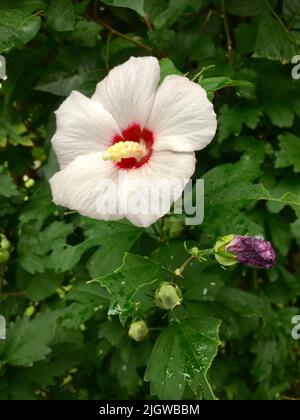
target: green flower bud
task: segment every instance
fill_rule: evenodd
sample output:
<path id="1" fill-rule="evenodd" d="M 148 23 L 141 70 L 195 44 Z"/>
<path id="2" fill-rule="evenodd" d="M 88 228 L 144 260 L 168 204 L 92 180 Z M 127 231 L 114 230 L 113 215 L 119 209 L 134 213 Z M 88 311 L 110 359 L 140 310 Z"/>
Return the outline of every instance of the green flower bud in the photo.
<path id="1" fill-rule="evenodd" d="M 226 247 L 235 239 L 235 235 L 229 235 L 221 238 L 217 241 L 214 247 L 215 257 L 218 262 L 223 266 L 226 267 L 230 267 L 235 265 L 238 264 L 238 263 L 237 259 L 233 254 L 226 251 Z"/>
<path id="2" fill-rule="evenodd" d="M 179 215 L 177 216 L 172 216 L 168 217 L 165 221 L 164 228 L 164 233 L 171 239 L 176 239 L 181 237 L 184 233 L 186 228 L 185 223 L 185 217 Z"/>
<path id="3" fill-rule="evenodd" d="M 10 242 L 8 240 L 5 235 L 1 234 L 0 237 L 0 248 L 5 250 L 9 250 L 11 246 Z"/>
<path id="4" fill-rule="evenodd" d="M 8 250 L 4 249 L 0 249 L 0 264 L 4 264 L 8 262 L 10 258 L 10 254 Z"/>
<path id="5" fill-rule="evenodd" d="M 155 298 L 157 306 L 165 310 L 170 310 L 176 307 L 177 306 L 181 305 L 182 299 L 182 295 L 180 290 L 176 284 L 165 282 L 160 287 L 156 292 L 155 294 Z"/>
<path id="6" fill-rule="evenodd" d="M 129 337 L 138 342 L 140 342 L 144 340 L 148 337 L 149 333 L 149 330 L 145 321 L 141 320 L 143 321 L 135 321 L 131 323 L 128 334 L 130 336 Z"/>
<path id="7" fill-rule="evenodd" d="M 202 252 L 198 249 L 200 248 L 194 247 L 192 248 L 191 248 L 189 252 L 190 252 L 190 254 L 197 258 L 198 258 L 201 253 Z"/>

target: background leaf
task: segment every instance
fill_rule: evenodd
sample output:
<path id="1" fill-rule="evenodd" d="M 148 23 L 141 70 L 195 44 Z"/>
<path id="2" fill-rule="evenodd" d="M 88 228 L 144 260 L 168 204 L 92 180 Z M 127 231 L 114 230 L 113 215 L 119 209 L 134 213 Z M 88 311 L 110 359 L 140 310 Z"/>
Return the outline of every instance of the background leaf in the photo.
<path id="1" fill-rule="evenodd" d="M 48 21 L 49 25 L 55 30 L 61 32 L 67 31 L 71 31 L 74 29 L 75 21 L 75 16 L 73 4 L 72 0 L 50 0 L 49 7 L 47 11 Z"/>
<path id="2" fill-rule="evenodd" d="M 51 350 L 49 345 L 55 334 L 56 322 L 60 314 L 59 312 L 46 312 L 30 322 L 29 317 L 24 317 L 15 323 L 8 332 L 7 342 L 5 343 L 4 354 L 3 358 L 8 364 L 16 366 L 32 366 L 34 362 L 44 360 Z"/>
<path id="3" fill-rule="evenodd" d="M 119 7 L 129 8 L 134 10 L 142 16 L 146 15 L 145 14 L 144 9 L 144 0 L 100 0 L 104 3 L 112 6 Z"/>
<path id="4" fill-rule="evenodd" d="M 154 300 L 153 293 L 161 283 L 172 280 L 172 274 L 155 262 L 143 257 L 127 254 L 126 253 L 122 266 L 112 274 L 95 280 L 105 287 L 111 296 L 111 303 L 109 312 L 112 316 L 118 314 L 123 325 L 129 317 L 136 318 L 145 316 L 155 304 Z"/>
<path id="5" fill-rule="evenodd" d="M 214 396 L 206 376 L 213 359 L 216 355 L 219 344 L 218 335 L 219 323 L 216 319 L 201 318 L 183 321 L 171 326 L 162 333 L 158 339 L 154 347 L 145 376 L 145 380 L 151 381 L 151 390 L 152 394 L 157 395 L 162 399 L 170 399 L 174 400 L 182 398 L 186 386 L 190 386 L 193 390 L 199 399 L 214 399 Z"/>
<path id="6" fill-rule="evenodd" d="M 9 50 L 13 48 L 19 47 L 27 43 L 33 39 L 37 34 L 40 28 L 41 21 L 40 17 L 32 15 L 21 10 L 17 9 L 11 9 L 7 10 L 1 11 L 0 18 L 0 53 Z"/>

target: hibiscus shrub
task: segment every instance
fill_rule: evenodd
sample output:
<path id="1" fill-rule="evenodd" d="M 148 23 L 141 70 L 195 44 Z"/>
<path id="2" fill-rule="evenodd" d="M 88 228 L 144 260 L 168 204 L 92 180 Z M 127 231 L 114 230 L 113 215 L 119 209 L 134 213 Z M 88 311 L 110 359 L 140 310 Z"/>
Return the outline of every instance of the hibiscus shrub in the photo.
<path id="1" fill-rule="evenodd" d="M 0 64 L 0 232 L 0 399 L 246 399 L 300 399 L 299 369 L 300 365 L 299 329 L 296 324 L 300 313 L 300 136 L 300 74 L 296 58 L 300 44 L 300 1 L 294 0 L 0 0 Z M 133 57 L 154 56 L 159 60 L 162 80 L 171 74 L 184 75 L 205 89 L 218 117 L 217 135 L 209 146 L 196 154 L 197 164 L 194 179 L 205 180 L 205 218 L 203 224 L 187 226 L 183 215 L 169 214 L 146 228 L 138 227 L 126 220 L 104 221 L 82 216 L 75 211 L 54 205 L 48 181 L 59 167 L 50 141 L 56 130 L 55 111 L 74 89 L 89 97 L 112 68 Z"/>

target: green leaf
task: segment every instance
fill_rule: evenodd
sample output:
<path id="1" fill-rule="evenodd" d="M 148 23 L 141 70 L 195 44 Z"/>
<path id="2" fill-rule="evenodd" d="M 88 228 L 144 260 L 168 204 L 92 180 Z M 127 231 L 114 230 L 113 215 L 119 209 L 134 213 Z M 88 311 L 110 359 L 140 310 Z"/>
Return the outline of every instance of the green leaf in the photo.
<path id="1" fill-rule="evenodd" d="M 44 360 L 51 350 L 49 346 L 55 334 L 57 320 L 61 314 L 59 311 L 54 312 L 46 311 L 39 315 L 33 320 L 31 320 L 26 316 L 16 321 L 9 329 L 7 335 L 7 340 L 5 344 L 3 359 L 10 365 L 17 366 L 32 366 L 34 362 Z"/>
<path id="2" fill-rule="evenodd" d="M 243 209 L 251 208 L 258 201 L 268 201 L 267 205 L 275 212 L 281 211 L 284 206 L 289 205 L 294 208 L 296 212 L 300 212 L 300 197 L 293 192 L 295 188 L 284 187 L 277 190 L 276 189 L 269 191 L 261 184 L 256 182 L 262 173 L 260 167 L 263 160 L 265 152 L 264 148 L 257 147 L 257 151 L 253 145 L 249 152 L 245 153 L 239 162 L 232 164 L 228 164 L 222 165 L 213 169 L 203 176 L 205 183 L 205 220 L 203 225 L 199 229 L 204 231 L 210 236 L 222 236 L 230 234 L 253 235 L 264 235 L 264 228 L 253 221 Z M 221 218 L 218 216 L 222 214 Z"/>
<path id="3" fill-rule="evenodd" d="M 26 12 L 33 12 L 38 9 L 43 9 L 46 5 L 46 1 L 44 0 L 27 0 L 23 1 L 17 0 L 0 0 L 0 9 L 19 9 Z"/>
<path id="4" fill-rule="evenodd" d="M 105 289 L 99 288 L 99 286 L 95 284 L 87 284 L 82 282 L 75 285 L 67 296 L 66 298 L 68 302 L 73 302 L 65 309 L 62 325 L 64 328 L 71 329 L 78 329 L 87 321 L 103 309 L 107 311 L 109 303 L 109 297 Z"/>
<path id="5" fill-rule="evenodd" d="M 40 29 L 41 21 L 40 17 L 32 15 L 21 10 L 17 9 L 9 9 L 0 12 L 0 53 L 9 50 L 13 48 L 19 47 L 27 43 L 35 37 Z"/>
<path id="6" fill-rule="evenodd" d="M 100 34 L 102 27 L 98 23 L 90 21 L 84 19 L 76 20 L 74 32 L 70 33 L 70 39 L 77 45 L 81 45 L 84 47 L 91 47 L 89 48 L 95 47 L 100 44 L 101 37 Z"/>
<path id="7" fill-rule="evenodd" d="M 98 248 L 95 252 L 89 259 L 87 263 L 87 267 L 91 278 L 95 278 L 101 276 L 111 273 L 122 264 L 123 259 L 125 252 L 130 252 L 134 246 L 139 240 L 143 232 L 143 230 L 124 220 L 112 222 L 97 221 L 86 218 L 83 218 L 80 223 L 81 226 L 87 239 L 98 238 Z"/>
<path id="8" fill-rule="evenodd" d="M 85 252 L 91 249 L 98 248 L 89 258 L 87 266 L 92 278 L 110 273 L 120 265 L 125 252 L 131 250 L 144 231 L 125 221 L 107 222 L 83 218 L 79 218 L 78 228 L 82 229 L 83 237 L 82 241 L 74 245 L 68 244 L 68 238 L 75 229 L 74 224 L 55 221 L 47 226 L 43 226 L 46 219 L 59 214 L 56 207 L 52 203 L 51 195 L 48 184 L 41 182 L 36 185 L 33 195 L 24 209 L 20 218 L 21 226 L 21 233 L 18 248 L 22 267 L 32 274 L 41 273 L 47 270 L 53 270 L 58 273 L 63 272 L 73 268 Z"/>
<path id="9" fill-rule="evenodd" d="M 1 166 L 0 167 L 0 196 L 3 196 L 7 198 L 13 197 L 18 195 L 19 194 L 16 186 L 13 180 L 9 174 L 3 172 L 3 170 Z"/>
<path id="10" fill-rule="evenodd" d="M 61 32 L 70 31 L 74 31 L 75 19 L 75 15 L 74 6 L 72 0 L 50 0 L 49 6 L 47 10 L 48 24 L 55 30 Z"/>
<path id="11" fill-rule="evenodd" d="M 169 6 L 155 17 L 154 22 L 155 28 L 159 29 L 163 28 L 167 28 L 171 27 L 174 23 L 180 19 L 184 20 L 183 19 L 191 15 L 196 12 L 203 6 L 204 0 L 173 0 L 169 2 Z"/>
<path id="12" fill-rule="evenodd" d="M 8 115 L 0 115 L 0 139 L 2 138 L 6 145 L 7 140 L 15 146 L 18 145 L 29 146 L 33 146 L 33 142 L 28 135 L 26 128 L 21 122 L 14 122 L 10 120 Z"/>
<path id="13" fill-rule="evenodd" d="M 261 174 L 260 165 L 264 158 L 264 152 L 259 149 L 255 152 L 254 148 L 246 153 L 238 163 L 222 165 L 213 169 L 203 176 L 205 183 L 205 219 L 204 224 L 199 228 L 205 230 L 209 236 L 221 236 L 231 234 L 248 234 L 257 235 L 263 233 L 263 229 L 246 216 L 241 210 L 247 208 L 260 200 L 268 199 L 269 195 L 267 191 L 259 183 L 255 182 Z M 221 218 L 218 216 L 222 214 Z"/>
<path id="14" fill-rule="evenodd" d="M 270 195 L 275 199 L 267 203 L 268 210 L 272 213 L 277 214 L 281 212 L 283 208 L 287 205 L 291 206 L 296 212 L 298 217 L 300 218 L 300 188 L 299 183 L 298 176 L 294 175 L 280 181 L 275 187 L 270 190 Z"/>
<path id="15" fill-rule="evenodd" d="M 255 41 L 257 34 L 257 30 L 256 25 L 250 24 L 242 23 L 236 27 L 235 30 L 235 36 L 238 49 L 242 54 L 250 54 L 254 52 L 255 46 Z"/>
<path id="16" fill-rule="evenodd" d="M 17 275 L 17 282 L 19 290 L 25 291 L 29 299 L 37 301 L 43 300 L 54 294 L 59 287 L 63 280 L 63 276 L 49 271 L 33 275 L 19 268 Z"/>
<path id="17" fill-rule="evenodd" d="M 275 62 L 260 61 L 258 69 L 258 73 L 260 77 L 258 91 L 261 98 L 264 110 L 267 113 L 271 120 L 272 124 L 281 128 L 286 127 L 292 127 L 295 119 L 295 114 L 299 115 L 300 94 L 298 86 L 300 82 L 292 80 L 289 73 L 288 75 L 281 64 L 273 63 Z M 263 77 L 265 74 L 269 74 L 270 78 Z M 275 85 L 277 89 L 273 89 Z"/>
<path id="18" fill-rule="evenodd" d="M 190 31 L 185 33 L 179 33 L 177 36 L 177 41 L 178 47 L 180 44 L 180 50 L 181 60 L 192 60 L 197 62 L 202 63 L 207 59 L 215 57 L 216 51 L 216 46 L 214 41 L 212 37 L 208 35 L 203 35 L 199 36 L 195 31 Z"/>
<path id="19" fill-rule="evenodd" d="M 264 155 L 260 152 L 256 154 L 250 151 L 242 156 L 241 160 L 233 164 L 227 164 L 221 165 L 211 170 L 203 176 L 206 186 L 206 195 L 210 205 L 220 205 L 228 203 L 232 203 L 236 206 L 243 206 L 245 202 L 249 204 L 253 200 L 257 199 L 261 195 L 262 190 L 257 183 L 254 187 L 252 182 L 256 180 L 261 174 L 260 164 L 263 160 Z"/>
<path id="20" fill-rule="evenodd" d="M 200 85 L 206 90 L 208 94 L 212 94 L 217 91 L 225 88 L 232 87 L 251 88 L 255 87 L 254 86 L 251 82 L 242 80 L 234 80 L 228 77 L 214 77 L 212 78 L 203 79 L 200 81 Z"/>
<path id="21" fill-rule="evenodd" d="M 182 74 L 176 67 L 172 61 L 168 58 L 165 58 L 160 60 L 160 81 L 163 81 L 165 77 L 169 76 L 170 75 L 182 75 Z"/>
<path id="22" fill-rule="evenodd" d="M 181 322 L 176 322 L 163 331 L 156 342 L 145 374 L 145 380 L 151 382 L 151 394 L 157 396 L 161 399 L 177 400 L 182 398 L 186 386 L 191 387 L 197 399 L 214 400 L 215 398 L 210 384 L 207 379 L 207 373 L 216 355 L 220 342 L 218 334 L 220 325 L 220 321 L 212 318 L 204 318 L 185 320 Z"/>
<path id="23" fill-rule="evenodd" d="M 280 251 L 282 255 L 287 256 L 290 250 L 291 246 L 292 239 L 291 228 L 288 222 L 280 217 L 279 216 L 270 214 L 268 218 L 269 229 L 270 229 L 272 243 L 276 249 Z"/>
<path id="24" fill-rule="evenodd" d="M 52 198 L 49 183 L 45 181 L 41 181 L 34 186 L 31 197 L 30 197 L 28 202 L 20 215 L 20 222 L 21 226 L 26 224 L 30 222 L 34 222 L 40 229 L 46 219 L 46 218 L 57 213 L 57 208 L 52 202 Z"/>
<path id="25" fill-rule="evenodd" d="M 256 352 L 256 357 L 254 365 L 252 369 L 253 374 L 254 374 L 258 381 L 262 382 L 266 380 L 270 380 L 272 375 L 273 369 L 279 368 L 280 362 L 280 355 L 279 351 L 278 344 L 275 340 L 271 341 L 263 342 L 257 344 L 254 349 L 255 354 Z"/>
<path id="26" fill-rule="evenodd" d="M 140 373 L 141 369 L 144 370 L 145 366 L 145 360 L 149 359 L 150 351 L 150 343 L 148 342 L 141 343 L 137 347 L 127 335 L 123 328 L 123 336 L 119 346 L 119 352 L 114 354 L 112 368 L 112 374 L 116 375 L 117 380 L 121 387 L 127 390 L 129 396 L 134 396 L 139 392 L 141 385 L 141 380 Z"/>
<path id="27" fill-rule="evenodd" d="M 298 220 L 294 222 L 291 226 L 291 229 L 294 237 L 296 238 L 298 245 L 300 245 L 300 219 L 298 219 Z"/>
<path id="28" fill-rule="evenodd" d="M 81 74 L 70 76 L 64 72 L 52 73 L 52 81 L 39 83 L 35 89 L 44 92 L 50 93 L 57 96 L 67 97 L 73 90 L 77 90 L 82 93 L 86 94 L 90 92 L 90 85 L 95 86 L 99 79 L 99 71 L 91 70 Z"/>
<path id="29" fill-rule="evenodd" d="M 104 3 L 111 6 L 128 8 L 133 10 L 140 14 L 141 16 L 145 16 L 144 5 L 144 0 L 100 0 Z"/>
<path id="30" fill-rule="evenodd" d="M 276 168 L 287 168 L 285 167 L 293 166 L 295 172 L 298 173 L 300 172 L 300 138 L 294 135 L 289 133 L 285 133 L 285 134 L 278 136 L 279 143 L 280 147 L 280 151 L 276 153 Z"/>
<path id="31" fill-rule="evenodd" d="M 191 301 L 206 302 L 215 300 L 217 295 L 224 286 L 224 282 L 218 269 L 216 270 L 215 263 L 202 263 L 200 264 L 196 261 L 191 264 L 188 267 L 184 272 L 184 284 L 185 288 L 184 299 Z"/>
<path id="32" fill-rule="evenodd" d="M 296 45 L 296 41 L 293 35 L 288 30 L 283 28 L 279 22 L 268 13 L 264 13 L 260 20 L 256 42 L 255 51 L 255 56 L 257 57 L 266 58 L 270 60 L 278 60 L 284 63 L 290 62 L 293 56 L 295 56 L 298 50 Z"/>
<path id="33" fill-rule="evenodd" d="M 54 270 L 56 273 L 65 272 L 72 269 L 79 261 L 83 254 L 90 249 L 98 245 L 99 246 L 104 239 L 101 234 L 95 236 L 89 239 L 84 240 L 76 245 L 69 245 L 67 242 L 68 238 L 74 231 L 74 225 L 71 223 L 67 223 L 55 221 L 42 230 L 35 226 L 28 224 L 23 227 L 21 236 L 18 248 L 21 266 L 26 270 L 33 274 L 38 272 L 41 273 L 47 270 Z"/>
<path id="34" fill-rule="evenodd" d="M 298 0 L 284 0 L 283 3 L 283 13 L 284 17 L 290 28 L 296 29 L 300 29 L 300 4 Z"/>
<path id="35" fill-rule="evenodd" d="M 226 0 L 226 11 L 227 11 L 231 14 L 238 16 L 255 16 L 261 13 L 263 7 L 263 3 L 262 0 Z"/>
<path id="36" fill-rule="evenodd" d="M 118 319 L 116 318 L 109 318 L 107 321 L 102 324 L 99 333 L 98 337 L 101 339 L 105 339 L 113 346 L 117 348 L 120 348 L 120 343 L 123 337 L 127 332 L 120 323 Z"/>
<path id="37" fill-rule="evenodd" d="M 55 221 L 51 224 L 41 231 L 40 231 L 38 226 L 33 226 L 29 224 L 22 227 L 22 234 L 18 246 L 19 257 L 21 266 L 27 271 L 32 274 L 41 273 L 48 269 L 52 269 L 57 272 L 61 272 L 67 269 L 71 269 L 74 263 L 78 262 L 78 254 L 77 257 L 73 254 L 74 248 L 66 245 L 67 236 L 73 232 L 73 225 Z"/>
<path id="38" fill-rule="evenodd" d="M 185 240 L 173 240 L 165 243 L 161 246 L 155 249 L 151 255 L 151 259 L 154 260 L 164 267 L 171 271 L 174 271 L 180 266 L 184 263 L 187 258 L 188 254 L 186 253 L 185 246 Z"/>
<path id="39" fill-rule="evenodd" d="M 122 266 L 113 273 L 109 275 L 94 280 L 106 288 L 111 296 L 111 303 L 109 313 L 111 315 L 119 315 L 123 326 L 129 318 L 143 317 L 155 306 L 154 293 L 161 283 L 173 280 L 173 274 L 156 263 L 147 258 L 131 254 L 126 254 Z"/>
<path id="40" fill-rule="evenodd" d="M 218 120 L 219 124 L 219 133 L 218 137 L 219 141 L 222 141 L 233 135 L 236 137 L 240 135 L 244 124 L 251 129 L 255 129 L 258 125 L 260 121 L 261 116 L 263 115 L 261 107 L 256 104 L 252 103 L 247 103 L 241 106 L 234 106 L 230 108 L 226 104 L 221 108 Z"/>
<path id="41" fill-rule="evenodd" d="M 262 318 L 266 321 L 272 317 L 271 306 L 267 301 L 260 297 L 248 292 L 241 290 L 228 287 L 223 289 L 218 296 L 218 300 L 223 303 L 234 312 L 245 317 L 253 317 Z"/>
<path id="42" fill-rule="evenodd" d="M 83 48 L 76 45 L 77 47 L 61 48 L 56 60 L 49 67 L 45 68 L 41 75 L 40 79 L 34 89 L 41 91 L 64 97 L 69 95 L 73 90 L 77 90 L 86 95 L 90 95 L 94 92 L 96 84 L 104 77 L 106 73 L 103 68 L 104 64 L 96 50 L 92 48 Z M 74 31 L 65 35 L 68 37 L 76 36 Z M 77 39 L 76 44 L 82 44 Z M 80 55 L 80 60 L 78 60 L 78 55 Z M 86 37 L 86 41 L 90 40 Z"/>

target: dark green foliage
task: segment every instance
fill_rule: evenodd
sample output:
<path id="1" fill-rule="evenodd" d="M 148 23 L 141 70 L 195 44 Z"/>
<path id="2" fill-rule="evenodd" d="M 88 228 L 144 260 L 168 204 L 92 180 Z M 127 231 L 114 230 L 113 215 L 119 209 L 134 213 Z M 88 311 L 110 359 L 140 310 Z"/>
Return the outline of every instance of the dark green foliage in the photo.
<path id="1" fill-rule="evenodd" d="M 8 78 L 0 88 L 0 232 L 11 243 L 0 264 L 0 312 L 7 320 L 7 340 L 0 340 L 0 399 L 126 399 L 130 398 L 209 399 L 299 399 L 300 346 L 291 336 L 293 317 L 300 313 L 300 80 L 292 80 L 292 59 L 300 50 L 300 1 L 291 0 L 0 0 L 0 53 L 6 57 Z M 162 78 L 170 74 L 186 74 L 206 89 L 218 115 L 219 130 L 212 144 L 199 154 L 195 177 L 205 179 L 205 222 L 196 228 L 183 227 L 180 218 L 170 217 L 148 229 L 139 229 L 125 221 L 109 222 L 90 220 L 52 204 L 48 180 L 58 167 L 49 140 L 55 131 L 54 112 L 74 88 L 89 96 L 108 70 L 133 56 L 154 55 L 160 59 Z M 278 255 L 277 267 L 268 272 L 238 267 L 225 271 L 213 260 L 202 264 L 194 259 L 180 278 L 173 273 L 190 257 L 186 250 L 196 245 L 201 249 L 212 248 L 218 236 L 227 234 L 262 235 L 272 241 Z M 161 283 L 176 281 L 183 294 L 183 304 L 166 313 L 155 305 L 155 292 Z M 145 319 L 151 331 L 146 341 L 137 344 L 128 337 L 130 322 Z"/>

